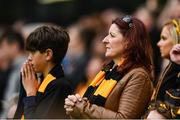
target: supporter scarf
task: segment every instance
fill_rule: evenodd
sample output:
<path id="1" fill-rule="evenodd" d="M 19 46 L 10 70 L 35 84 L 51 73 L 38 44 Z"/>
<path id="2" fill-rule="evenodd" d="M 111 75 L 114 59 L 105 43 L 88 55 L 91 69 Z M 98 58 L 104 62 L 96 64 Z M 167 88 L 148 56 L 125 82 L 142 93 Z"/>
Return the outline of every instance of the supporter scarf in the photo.
<path id="1" fill-rule="evenodd" d="M 95 104 L 99 106 L 104 106 L 105 103 L 108 96 L 116 85 L 119 80 L 123 77 L 123 74 L 118 71 L 117 70 L 118 66 L 120 66 L 121 65 L 123 61 L 122 61 L 117 65 L 113 68 L 112 68 L 114 64 L 114 62 L 112 61 L 102 69 L 96 76 L 92 81 L 88 88 L 87 89 L 83 97 L 87 97 L 90 102 L 90 103 Z"/>

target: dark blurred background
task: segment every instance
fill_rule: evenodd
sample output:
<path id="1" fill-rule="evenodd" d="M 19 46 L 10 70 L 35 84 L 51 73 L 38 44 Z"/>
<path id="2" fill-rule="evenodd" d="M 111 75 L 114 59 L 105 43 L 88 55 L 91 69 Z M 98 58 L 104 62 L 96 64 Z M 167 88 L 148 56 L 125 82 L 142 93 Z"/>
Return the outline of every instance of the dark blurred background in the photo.
<path id="1" fill-rule="evenodd" d="M 138 6 L 145 3 L 145 0 L 0 0 L 0 24 L 13 24 L 13 22 L 19 20 L 23 20 L 27 22 L 53 22 L 58 24 L 62 24 L 66 26 L 79 18 L 80 16 L 93 13 L 95 12 L 97 13 L 109 8 L 111 8 L 119 10 L 124 12 L 128 14 L 132 13 Z M 165 0 L 159 0 L 160 5 L 164 6 L 162 5 L 167 1 Z"/>

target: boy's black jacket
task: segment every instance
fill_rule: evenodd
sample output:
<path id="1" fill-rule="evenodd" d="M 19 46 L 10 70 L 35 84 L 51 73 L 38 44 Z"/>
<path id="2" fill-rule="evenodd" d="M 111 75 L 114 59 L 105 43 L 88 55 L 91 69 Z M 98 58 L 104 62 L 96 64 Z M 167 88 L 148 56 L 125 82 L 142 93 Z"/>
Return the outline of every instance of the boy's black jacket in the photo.
<path id="1" fill-rule="evenodd" d="M 50 118 L 48 119 L 57 118 L 67 118 L 64 107 L 64 101 L 67 96 L 71 94 L 72 94 L 72 90 L 70 86 L 70 83 L 65 79 L 63 70 L 62 69 L 61 65 L 56 65 L 50 72 L 51 75 L 56 78 L 56 79 L 50 82 L 43 93 L 39 92 L 37 92 L 36 96 L 34 96 L 26 97 L 26 93 L 22 84 L 22 79 L 21 81 L 21 85 L 19 97 L 19 100 L 16 112 L 14 118 L 20 119 L 22 116 L 23 114 L 25 119 L 34 118 L 45 118 L 43 119 Z"/>

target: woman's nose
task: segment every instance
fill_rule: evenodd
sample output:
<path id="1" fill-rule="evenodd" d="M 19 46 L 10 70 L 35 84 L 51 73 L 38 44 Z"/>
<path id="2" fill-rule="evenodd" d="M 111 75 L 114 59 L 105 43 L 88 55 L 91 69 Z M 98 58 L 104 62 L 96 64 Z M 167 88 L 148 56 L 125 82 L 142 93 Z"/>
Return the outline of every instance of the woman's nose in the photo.
<path id="1" fill-rule="evenodd" d="M 107 43 L 108 39 L 107 37 L 109 36 L 106 36 L 102 41 L 103 43 Z"/>
<path id="2" fill-rule="evenodd" d="M 162 46 L 161 45 L 161 39 L 157 44 L 158 47 Z"/>

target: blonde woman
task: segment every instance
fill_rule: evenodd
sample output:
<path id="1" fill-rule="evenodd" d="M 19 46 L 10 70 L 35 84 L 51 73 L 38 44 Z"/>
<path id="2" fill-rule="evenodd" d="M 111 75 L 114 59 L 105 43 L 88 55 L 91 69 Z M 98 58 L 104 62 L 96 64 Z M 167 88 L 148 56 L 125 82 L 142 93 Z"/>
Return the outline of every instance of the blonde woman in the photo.
<path id="1" fill-rule="evenodd" d="M 180 20 L 178 19 L 174 19 L 169 22 L 165 24 L 162 30 L 161 34 L 161 38 L 159 42 L 158 41 L 158 45 L 160 49 L 161 55 L 163 58 L 170 59 L 170 50 L 171 52 L 171 60 L 169 64 L 163 72 L 162 75 L 159 80 L 153 95 L 152 98 L 152 102 L 149 107 L 149 113 L 147 117 L 149 119 L 165 119 L 180 118 L 180 91 L 179 93 L 180 85 L 180 66 L 172 61 L 175 61 L 175 53 L 179 53 L 177 52 L 179 48 L 173 48 L 173 46 L 180 43 Z M 171 50 L 172 48 L 172 52 Z"/>

